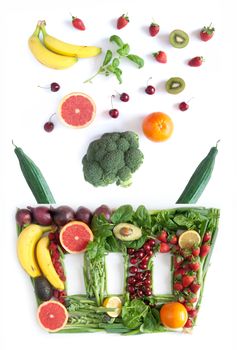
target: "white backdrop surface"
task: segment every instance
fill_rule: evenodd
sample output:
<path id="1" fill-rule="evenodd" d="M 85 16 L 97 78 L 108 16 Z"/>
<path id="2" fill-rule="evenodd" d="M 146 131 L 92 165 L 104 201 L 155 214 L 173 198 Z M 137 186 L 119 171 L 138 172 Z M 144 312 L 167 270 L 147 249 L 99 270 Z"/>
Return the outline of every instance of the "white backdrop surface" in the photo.
<path id="1" fill-rule="evenodd" d="M 236 187 L 234 183 L 234 168 L 236 143 L 234 139 L 236 123 L 233 117 L 234 87 L 233 69 L 234 65 L 230 24 L 233 11 L 231 1 L 148 1 L 144 2 L 126 1 L 78 1 L 68 0 L 67 2 L 49 1 L 34 2 L 30 1 L 10 2 L 2 8 L 0 25 L 2 46 L 1 61 L 1 167 L 1 218 L 2 222 L 1 243 L 1 332 L 0 343 L 3 350 L 11 348 L 14 344 L 26 350 L 56 347 L 60 349 L 84 347 L 102 349 L 128 347 L 143 348 L 149 346 L 181 349 L 188 348 L 197 349 L 224 346 L 231 341 L 235 299 L 233 295 L 233 264 L 231 260 L 234 249 L 234 218 Z M 221 225 L 206 284 L 203 302 L 197 325 L 192 335 L 162 334 L 127 337 L 103 334 L 50 335 L 41 330 L 36 322 L 34 298 L 29 280 L 18 264 L 15 252 L 16 239 L 14 221 L 15 208 L 34 203 L 34 199 L 26 184 L 13 151 L 12 140 L 26 152 L 40 167 L 47 180 L 58 203 L 70 204 L 74 207 L 84 205 L 93 209 L 103 203 L 114 207 L 126 203 L 136 206 L 143 204 L 150 208 L 165 208 L 174 204 L 196 166 L 219 138 L 221 140 L 213 176 L 198 205 L 221 207 Z M 62 71 L 48 69 L 37 62 L 28 50 L 27 41 L 39 19 L 46 19 L 48 33 L 66 41 L 103 47 L 104 52 L 109 46 L 109 37 L 116 33 L 131 46 L 133 52 L 145 58 L 145 68 L 138 70 L 130 64 L 124 63 L 123 85 L 118 85 L 115 79 L 98 76 L 91 85 L 82 82 L 94 73 L 102 61 L 102 57 L 81 60 L 70 69 Z M 89 143 L 103 133 L 115 130 L 134 130 L 140 135 L 140 145 L 145 157 L 144 164 L 134 176 L 133 185 L 126 189 L 111 186 L 106 188 L 94 188 L 83 180 L 81 161 Z M 58 103 L 63 96 L 74 91 L 82 91 L 92 96 L 97 106 L 97 117 L 90 127 L 80 130 L 72 130 L 55 121 L 55 130 L 49 134 L 45 133 L 42 126 L 49 116 L 57 110 Z M 155 111 L 163 111 L 172 117 L 175 127 L 173 137 L 165 143 L 153 143 L 144 137 L 141 130 L 141 122 L 144 116 Z M 190 43 L 184 50 L 178 50 L 169 46 L 168 33 L 177 28 L 187 31 L 190 36 Z M 187 88 L 178 96 L 165 93 L 164 82 L 172 76 L 181 76 L 186 82 Z M 131 98 L 127 104 L 116 100 L 113 105 L 120 110 L 120 117 L 115 120 L 108 117 L 111 96 L 115 90 L 128 92 Z M 198 39 L 199 28 L 211 22 L 216 28 L 215 37 L 205 44 Z M 69 12 L 83 18 L 87 27 L 85 32 L 75 31 L 70 24 Z M 129 25 L 119 32 L 115 29 L 116 17 L 127 11 L 131 19 Z M 147 28 L 153 17 L 161 26 L 160 34 L 154 39 L 147 34 Z M 162 66 L 152 58 L 151 53 L 160 50 L 167 51 L 168 63 Z M 188 59 L 200 55 L 206 59 L 201 68 L 190 68 L 187 64 Z M 149 76 L 153 78 L 151 82 L 158 89 L 154 96 L 145 95 L 144 87 Z M 61 85 L 60 91 L 55 93 L 36 87 L 49 84 L 54 81 Z M 189 110 L 183 113 L 177 109 L 177 103 L 192 98 Z"/>

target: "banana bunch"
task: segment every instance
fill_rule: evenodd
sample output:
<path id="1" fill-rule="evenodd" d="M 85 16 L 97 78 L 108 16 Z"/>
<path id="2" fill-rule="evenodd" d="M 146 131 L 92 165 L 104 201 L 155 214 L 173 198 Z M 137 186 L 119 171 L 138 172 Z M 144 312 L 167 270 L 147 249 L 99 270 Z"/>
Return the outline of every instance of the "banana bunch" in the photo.
<path id="1" fill-rule="evenodd" d="M 19 261 L 24 270 L 33 278 L 40 276 L 43 274 L 55 289 L 64 290 L 65 286 L 58 275 L 53 265 L 48 246 L 49 244 L 49 240 L 48 236 L 42 237 L 43 233 L 51 231 L 53 226 L 49 226 L 43 227 L 35 224 L 31 224 L 24 228 L 21 232 L 18 238 L 17 245 L 17 253 Z"/>
<path id="2" fill-rule="evenodd" d="M 39 21 L 34 32 L 29 39 L 29 47 L 32 53 L 37 60 L 44 65 L 50 68 L 57 69 L 63 69 L 68 68 L 75 64 L 78 60 L 78 58 L 87 58 L 99 55 L 101 53 L 101 49 L 97 47 L 93 46 L 79 46 L 64 42 L 48 34 L 45 28 L 45 21 Z M 43 36 L 42 41 L 40 39 L 40 32 Z"/>

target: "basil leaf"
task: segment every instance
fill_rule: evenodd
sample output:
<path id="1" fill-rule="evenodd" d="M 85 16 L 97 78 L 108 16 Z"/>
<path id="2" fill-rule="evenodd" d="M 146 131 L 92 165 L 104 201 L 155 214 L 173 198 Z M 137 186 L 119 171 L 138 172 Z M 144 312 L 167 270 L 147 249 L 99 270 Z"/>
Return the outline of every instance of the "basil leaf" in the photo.
<path id="1" fill-rule="evenodd" d="M 115 68 L 114 73 L 116 77 L 120 84 L 122 83 L 122 77 L 121 79 L 122 72 L 119 68 Z"/>
<path id="2" fill-rule="evenodd" d="M 128 55 L 130 51 L 130 46 L 128 44 L 124 44 L 121 48 L 117 50 L 117 53 L 121 56 L 123 57 Z"/>
<path id="3" fill-rule="evenodd" d="M 154 332 L 158 330 L 159 324 L 151 311 L 151 309 L 149 309 L 149 310 L 144 318 L 144 323 L 141 325 L 140 330 L 141 332 L 146 333 L 150 333 Z"/>
<path id="4" fill-rule="evenodd" d="M 118 58 L 114 58 L 112 62 L 112 66 L 115 68 L 117 68 L 119 66 L 120 62 Z"/>
<path id="5" fill-rule="evenodd" d="M 117 224 L 121 223 L 125 223 L 132 220 L 133 215 L 134 213 L 133 209 L 131 205 L 124 205 L 122 206 L 121 206 L 112 214 L 111 219 L 112 223 Z"/>
<path id="6" fill-rule="evenodd" d="M 116 35 L 112 35 L 110 38 L 110 42 L 114 42 L 117 46 L 122 47 L 124 44 L 122 40 L 119 36 Z"/>
<path id="7" fill-rule="evenodd" d="M 107 68 L 107 72 L 108 71 L 112 73 L 116 72 L 115 71 L 115 69 L 112 65 L 108 65 L 110 66 L 107 66 L 106 70 Z"/>
<path id="8" fill-rule="evenodd" d="M 151 217 L 148 211 L 145 207 L 145 206 L 142 205 L 138 207 L 135 213 L 135 220 L 138 226 L 141 227 L 151 227 Z"/>
<path id="9" fill-rule="evenodd" d="M 138 65 L 138 68 L 142 68 L 144 65 L 144 60 L 140 57 L 136 55 L 130 54 L 131 55 L 127 55 L 127 58 L 131 61 L 137 65 Z"/>
<path id="10" fill-rule="evenodd" d="M 143 318 L 145 318 L 149 308 L 145 303 L 141 300 L 136 299 L 126 303 L 125 304 L 122 309 L 122 320 L 124 325 L 129 328 L 132 329 L 139 327 L 142 323 L 143 322 Z"/>
<path id="11" fill-rule="evenodd" d="M 111 50 L 107 50 L 107 52 L 106 52 L 104 60 L 102 66 L 106 66 L 111 60 L 113 55 Z"/>

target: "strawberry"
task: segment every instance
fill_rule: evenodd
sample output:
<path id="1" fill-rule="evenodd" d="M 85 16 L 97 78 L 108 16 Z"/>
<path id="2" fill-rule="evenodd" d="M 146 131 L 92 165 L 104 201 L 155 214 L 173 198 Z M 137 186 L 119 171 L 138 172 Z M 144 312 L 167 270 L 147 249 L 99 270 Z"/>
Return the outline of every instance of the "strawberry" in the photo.
<path id="1" fill-rule="evenodd" d="M 167 243 L 161 242 L 160 245 L 160 251 L 159 249 L 160 253 L 166 253 L 170 251 L 170 247 Z"/>
<path id="2" fill-rule="evenodd" d="M 149 32 L 152 37 L 156 36 L 159 32 L 160 28 L 160 26 L 156 23 L 152 22 L 149 27 Z"/>
<path id="3" fill-rule="evenodd" d="M 215 28 L 211 26 L 211 23 L 208 27 L 204 26 L 200 32 L 200 36 L 201 40 L 207 42 L 205 41 L 209 41 L 212 38 L 214 34 Z"/>
<path id="4" fill-rule="evenodd" d="M 168 233 L 164 230 L 163 230 L 158 234 L 157 239 L 160 240 L 162 242 L 167 243 L 167 241 Z"/>
<path id="5" fill-rule="evenodd" d="M 192 67 L 198 67 L 202 65 L 202 63 L 204 60 L 202 56 L 197 56 L 195 57 L 190 60 L 189 59 L 188 65 Z"/>
<path id="6" fill-rule="evenodd" d="M 72 23 L 73 27 L 79 30 L 84 30 L 86 29 L 84 24 L 82 20 L 77 17 L 73 16 L 72 17 Z"/>
<path id="7" fill-rule="evenodd" d="M 189 317 L 194 318 L 197 316 L 198 312 L 199 311 L 195 309 L 191 309 L 193 310 L 188 311 Z"/>
<path id="8" fill-rule="evenodd" d="M 177 269 L 174 273 L 174 275 L 176 278 L 179 277 L 183 276 L 186 272 L 186 269 L 182 268 Z"/>
<path id="9" fill-rule="evenodd" d="M 177 269 L 179 268 L 184 259 L 181 255 L 177 255 L 179 256 L 175 256 L 174 259 L 174 268 Z"/>
<path id="10" fill-rule="evenodd" d="M 180 295 L 178 297 L 178 301 L 183 304 L 185 303 L 185 299 L 184 296 Z"/>
<path id="11" fill-rule="evenodd" d="M 184 326 L 184 328 L 191 328 L 193 325 L 193 323 L 191 319 L 188 319 Z"/>
<path id="12" fill-rule="evenodd" d="M 158 61 L 160 63 L 167 63 L 167 56 L 165 52 L 163 51 L 159 51 L 155 53 L 153 53 L 153 55 L 157 62 Z"/>
<path id="13" fill-rule="evenodd" d="M 200 252 L 200 248 L 197 246 L 195 247 L 194 247 L 192 251 L 192 255 L 195 257 L 199 256 Z"/>
<path id="14" fill-rule="evenodd" d="M 168 239 L 169 243 L 174 245 L 177 244 L 178 240 L 177 236 L 174 234 L 172 235 L 170 235 Z"/>
<path id="15" fill-rule="evenodd" d="M 189 265 L 190 270 L 195 271 L 195 272 L 199 270 L 200 268 L 200 263 L 197 261 L 193 261 L 195 262 L 191 262 Z"/>
<path id="16" fill-rule="evenodd" d="M 203 242 L 207 242 L 211 240 L 211 232 L 207 232 L 204 234 L 203 241 Z"/>
<path id="17" fill-rule="evenodd" d="M 202 245 L 200 249 L 200 257 L 203 258 L 209 253 L 210 249 L 210 245 L 207 243 L 206 243 Z"/>
<path id="18" fill-rule="evenodd" d="M 193 304 L 191 303 L 186 303 L 185 301 L 184 305 L 188 313 L 193 310 Z"/>
<path id="19" fill-rule="evenodd" d="M 193 282 L 190 287 L 190 288 L 193 293 L 197 293 L 201 286 L 201 285 L 195 282 Z"/>
<path id="20" fill-rule="evenodd" d="M 195 278 L 195 276 L 193 275 L 184 275 L 182 278 L 182 283 L 185 288 L 191 285 Z"/>
<path id="21" fill-rule="evenodd" d="M 183 289 L 183 285 L 181 283 L 177 282 L 175 282 L 173 286 L 173 289 L 177 291 L 182 291 Z"/>
<path id="22" fill-rule="evenodd" d="M 125 27 L 129 22 L 129 17 L 126 15 L 124 14 L 118 18 L 117 21 L 117 29 L 121 29 Z"/>

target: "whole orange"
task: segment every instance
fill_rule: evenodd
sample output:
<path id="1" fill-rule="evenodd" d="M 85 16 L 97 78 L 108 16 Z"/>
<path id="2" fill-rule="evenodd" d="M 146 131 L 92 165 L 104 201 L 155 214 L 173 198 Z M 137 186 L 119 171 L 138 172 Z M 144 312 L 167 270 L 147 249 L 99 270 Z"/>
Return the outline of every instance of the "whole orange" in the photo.
<path id="1" fill-rule="evenodd" d="M 162 323 L 165 327 L 172 328 L 180 328 L 184 326 L 188 318 L 188 314 L 186 309 L 183 304 L 182 304 L 178 302 L 170 302 L 165 304 L 161 307 L 160 314 L 160 318 Z"/>
<path id="2" fill-rule="evenodd" d="M 145 117 L 143 121 L 143 126 L 142 124 L 143 131 L 146 137 L 152 141 L 157 142 L 164 141 L 168 139 L 172 135 L 173 131 L 173 127 L 174 127 L 172 119 L 169 116 L 162 112 L 154 112 Z"/>

